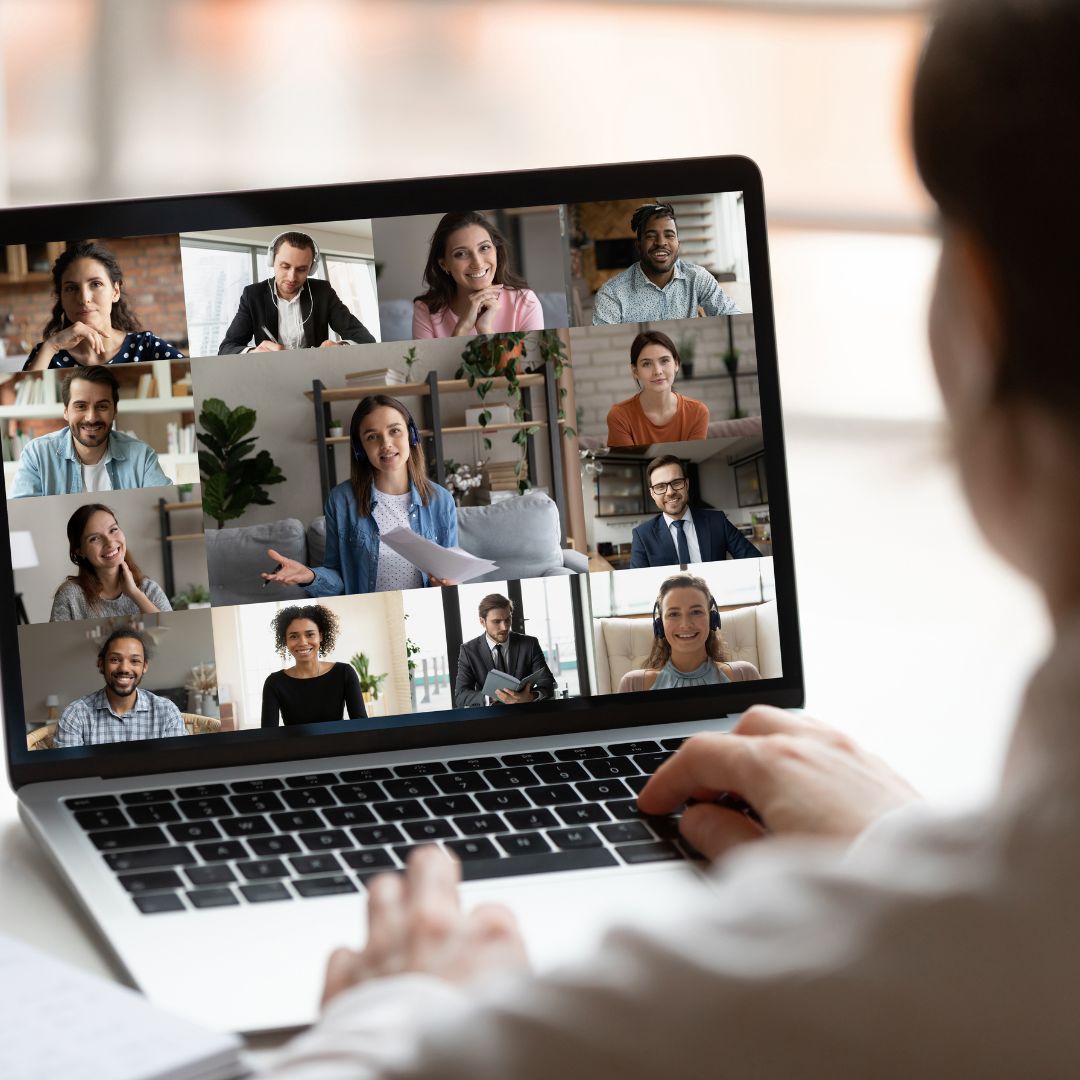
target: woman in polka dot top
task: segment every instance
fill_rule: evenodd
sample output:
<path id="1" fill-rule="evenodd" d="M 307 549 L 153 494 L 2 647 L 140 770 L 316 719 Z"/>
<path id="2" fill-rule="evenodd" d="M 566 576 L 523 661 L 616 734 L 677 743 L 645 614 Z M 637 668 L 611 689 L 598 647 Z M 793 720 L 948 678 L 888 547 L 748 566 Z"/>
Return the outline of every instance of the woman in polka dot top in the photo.
<path id="1" fill-rule="evenodd" d="M 50 319 L 43 332 L 43 339 L 30 353 L 23 370 L 32 370 L 180 358 L 183 354 L 174 346 L 142 327 L 128 306 L 123 291 L 123 275 L 115 255 L 102 245 L 87 240 L 70 244 L 56 261 L 52 270 L 54 292 L 57 298 Z"/>

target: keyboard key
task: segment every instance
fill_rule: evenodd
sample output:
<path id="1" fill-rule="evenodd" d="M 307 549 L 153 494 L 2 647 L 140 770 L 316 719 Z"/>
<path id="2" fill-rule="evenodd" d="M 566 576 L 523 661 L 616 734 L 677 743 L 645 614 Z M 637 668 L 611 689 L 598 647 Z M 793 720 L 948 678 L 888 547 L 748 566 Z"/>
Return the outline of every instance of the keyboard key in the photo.
<path id="1" fill-rule="evenodd" d="M 348 784 L 361 783 L 389 778 L 393 775 L 389 769 L 384 767 L 371 767 L 346 771 L 340 773 L 341 780 Z"/>
<path id="2" fill-rule="evenodd" d="M 126 805 L 139 805 L 174 801 L 176 796 L 169 788 L 125 793 L 121 795 L 122 802 Z"/>
<path id="3" fill-rule="evenodd" d="M 249 816 L 231 819 L 226 819 L 221 822 L 221 827 L 228 836 L 235 837 L 261 835 L 272 833 L 273 829 L 267 819 L 260 815 Z"/>
<path id="4" fill-rule="evenodd" d="M 636 776 L 631 776 L 626 778 L 626 782 L 636 796 L 642 791 L 650 779 L 649 775 L 640 775 Z"/>
<path id="5" fill-rule="evenodd" d="M 184 873 L 194 886 L 204 886 L 228 884 L 237 881 L 235 873 L 229 866 L 222 864 L 213 864 L 215 865 L 189 867 L 184 869 Z"/>
<path id="6" fill-rule="evenodd" d="M 317 812 L 308 810 L 272 814 L 271 819 L 280 831 L 287 832 L 316 829 L 321 828 L 324 823 Z"/>
<path id="7" fill-rule="evenodd" d="M 451 772 L 472 772 L 491 769 L 499 769 L 501 764 L 497 757 L 490 756 L 479 756 L 470 758 L 460 759 L 446 762 Z"/>
<path id="8" fill-rule="evenodd" d="M 601 846 L 602 842 L 594 829 L 587 827 L 553 830 L 547 834 L 548 840 L 561 850 L 574 850 Z"/>
<path id="9" fill-rule="evenodd" d="M 350 836 L 344 830 L 322 830 L 317 832 L 301 833 L 298 838 L 303 845 L 310 851 L 324 851 L 342 848 L 352 848 L 354 844 Z"/>
<path id="10" fill-rule="evenodd" d="M 390 824 L 384 824 L 367 827 L 361 827 L 350 830 L 357 843 L 366 846 L 381 846 L 387 844 L 403 842 L 406 837 L 396 825 Z"/>
<path id="11" fill-rule="evenodd" d="M 196 849 L 205 862 L 216 862 L 248 858 L 248 853 L 241 842 L 233 840 L 200 844 L 196 844 Z"/>
<path id="12" fill-rule="evenodd" d="M 350 878 L 344 875 L 336 875 L 328 877 L 305 878 L 295 882 L 294 887 L 302 897 L 315 897 L 343 893 L 354 893 L 358 891 Z"/>
<path id="13" fill-rule="evenodd" d="M 285 810 L 285 805 L 276 793 L 270 792 L 261 792 L 231 796 L 230 800 L 236 811 L 242 814 L 259 814 Z"/>
<path id="14" fill-rule="evenodd" d="M 251 839 L 248 843 L 252 853 L 258 856 L 271 856 L 295 853 L 301 850 L 299 845 L 291 835 L 277 835 Z"/>
<path id="15" fill-rule="evenodd" d="M 600 826 L 599 831 L 610 843 L 617 844 L 640 841 L 651 841 L 655 837 L 641 821 L 628 821 L 613 824 Z"/>
<path id="16" fill-rule="evenodd" d="M 449 850 L 453 851 L 462 862 L 480 859 L 495 859 L 500 858 L 498 850 L 487 838 L 468 838 L 470 839 L 448 841 L 445 846 Z"/>
<path id="17" fill-rule="evenodd" d="M 343 853 L 341 857 L 350 868 L 361 871 L 371 871 L 392 870 L 396 869 L 396 865 L 391 855 L 383 850 L 368 850 L 364 851 L 351 851 Z"/>
<path id="18" fill-rule="evenodd" d="M 169 841 L 159 826 L 147 826 L 136 828 L 122 829 L 105 832 L 89 833 L 89 839 L 100 851 L 107 851 L 168 845 Z"/>
<path id="19" fill-rule="evenodd" d="M 447 766 L 441 762 L 422 762 L 395 766 L 393 771 L 397 777 L 408 777 L 427 776 L 447 772 Z"/>
<path id="20" fill-rule="evenodd" d="M 374 782 L 357 782 L 349 784 L 335 786 L 330 790 L 340 804 L 352 805 L 385 800 L 386 796 L 380 785 Z"/>
<path id="21" fill-rule="evenodd" d="M 660 740 L 661 746 L 667 751 L 674 752 L 687 740 L 688 736 L 674 737 Z"/>
<path id="22" fill-rule="evenodd" d="M 261 793 L 281 790 L 284 785 L 280 779 L 272 778 L 260 778 L 252 780 L 234 782 L 229 785 L 232 791 L 238 794 L 251 793 Z"/>
<path id="23" fill-rule="evenodd" d="M 511 856 L 515 857 L 551 851 L 550 846 L 542 834 L 537 832 L 521 832 L 523 833 L 503 834 L 495 837 L 496 842 Z"/>
<path id="24" fill-rule="evenodd" d="M 577 802 L 581 801 L 579 795 L 574 788 L 567 784 L 558 784 L 541 787 L 535 787 L 527 789 L 527 793 L 536 805 L 548 807 L 557 805 Z"/>
<path id="25" fill-rule="evenodd" d="M 291 789 L 303 789 L 327 787 L 341 783 L 336 773 L 324 772 L 287 777 L 285 782 L 287 787 Z"/>
<path id="26" fill-rule="evenodd" d="M 129 820 L 120 808 L 103 808 L 95 810 L 82 811 L 75 814 L 75 818 L 83 829 L 89 830 L 121 828 L 130 825 Z"/>
<path id="27" fill-rule="evenodd" d="M 537 766 L 535 770 L 538 777 L 546 783 L 560 783 L 582 781 L 589 781 L 589 775 L 578 762 L 563 762 Z"/>
<path id="28" fill-rule="evenodd" d="M 523 766 L 519 767 L 489 770 L 483 773 L 485 780 L 494 788 L 498 789 L 518 787 L 524 787 L 535 784 L 538 779 L 531 769 Z"/>
<path id="29" fill-rule="evenodd" d="M 455 829 L 447 820 L 434 819 L 407 823 L 403 826 L 405 831 L 412 839 L 422 842 L 433 841 L 450 837 L 454 837 L 458 835 Z"/>
<path id="30" fill-rule="evenodd" d="M 538 750 L 502 755 L 502 764 L 510 767 L 522 765 L 529 766 L 552 762 L 554 758 L 550 752 L 543 750 Z"/>
<path id="31" fill-rule="evenodd" d="M 429 817 L 428 813 L 424 806 L 417 800 L 404 800 L 399 801 L 376 803 L 372 807 L 383 821 L 401 821 L 414 820 Z"/>
<path id="32" fill-rule="evenodd" d="M 610 851 L 602 847 L 557 851 L 499 859 L 490 858 L 462 859 L 462 878 L 467 881 L 519 875 L 613 866 L 618 863 Z M 460 843 L 480 843 L 484 841 L 447 841 L 447 847 Z"/>
<path id="33" fill-rule="evenodd" d="M 427 776 L 386 780 L 382 786 L 392 799 L 402 799 L 435 796 L 439 794 L 438 790 Z"/>
<path id="34" fill-rule="evenodd" d="M 136 905 L 142 913 L 158 913 L 184 910 L 184 903 L 176 893 L 156 893 L 158 894 L 140 895 L 133 896 Z"/>
<path id="35" fill-rule="evenodd" d="M 462 792 L 476 792 L 488 790 L 489 786 L 487 782 L 479 772 L 455 772 L 436 776 L 435 781 L 441 791 L 447 794 Z"/>
<path id="36" fill-rule="evenodd" d="M 483 809 L 494 812 L 526 808 L 530 806 L 529 800 L 524 793 L 515 789 L 504 789 L 495 791 L 481 792 L 476 795 L 476 799 Z"/>
<path id="37" fill-rule="evenodd" d="M 591 775 L 598 778 L 623 777 L 639 775 L 638 767 L 627 757 L 606 757 L 604 758 L 592 759 L 585 762 L 585 767 Z"/>
<path id="38" fill-rule="evenodd" d="M 289 871 L 280 859 L 270 858 L 266 859 L 241 862 L 236 863 L 236 869 L 246 880 L 263 880 L 289 877 Z"/>
<path id="39" fill-rule="evenodd" d="M 613 756 L 627 756 L 660 752 L 661 748 L 657 742 L 652 740 L 641 740 L 628 742 L 612 744 L 608 746 L 608 752 Z"/>
<path id="40" fill-rule="evenodd" d="M 185 817 L 190 820 L 217 817 L 225 817 L 232 816 L 233 812 L 225 800 L 219 797 L 207 797 L 180 801 L 179 806 Z"/>
<path id="41" fill-rule="evenodd" d="M 302 809 L 332 806 L 336 804 L 336 799 L 330 791 L 318 788 L 306 788 L 304 789 L 285 791 L 283 795 L 284 800 L 289 807 L 298 810 Z"/>
<path id="42" fill-rule="evenodd" d="M 146 805 L 136 805 L 128 807 L 128 814 L 133 822 L 140 825 L 149 824 L 162 824 L 180 821 L 180 814 L 172 803 L 154 803 Z"/>
<path id="43" fill-rule="evenodd" d="M 561 806 L 556 809 L 558 816 L 568 825 L 579 825 L 610 821 L 610 817 L 602 805 L 597 803 L 584 803 L 568 806 Z"/>
<path id="44" fill-rule="evenodd" d="M 184 887 L 183 883 L 176 872 L 172 870 L 163 870 L 132 874 L 125 874 L 119 875 L 118 879 L 125 889 L 132 893 L 138 893 L 170 890 Z"/>
<path id="45" fill-rule="evenodd" d="M 87 810 L 94 810 L 119 806 L 117 798 L 111 795 L 100 795 L 98 796 L 86 796 L 69 798 L 64 800 L 65 806 L 73 812 Z"/>
<path id="46" fill-rule="evenodd" d="M 289 861 L 295 873 L 307 876 L 321 874 L 335 874 L 341 872 L 342 866 L 337 857 L 331 852 L 314 855 L 302 855 L 291 858 Z"/>
<path id="47" fill-rule="evenodd" d="M 223 835 L 215 823 L 211 821 L 200 821 L 196 822 L 187 822 L 169 826 L 168 831 L 173 838 L 181 843 L 188 842 L 202 841 L 219 838 Z"/>
<path id="48" fill-rule="evenodd" d="M 196 862 L 194 854 L 186 847 L 179 846 L 106 854 L 105 859 L 110 868 L 116 872 L 188 865 Z"/>
<path id="49" fill-rule="evenodd" d="M 367 806 L 360 805 L 328 808 L 321 812 L 331 826 L 341 827 L 374 823 L 376 819 L 373 813 Z"/>
<path id="50" fill-rule="evenodd" d="M 229 887 L 225 887 L 190 890 L 186 894 L 190 903 L 197 908 L 209 908 L 225 906 L 237 906 L 239 902 Z"/>
<path id="51" fill-rule="evenodd" d="M 464 794 L 439 796 L 425 800 L 425 804 L 432 816 L 451 816 L 477 813 L 481 809 L 470 795 Z"/>
<path id="52" fill-rule="evenodd" d="M 557 826 L 559 823 L 550 810 L 540 808 L 514 811 L 506 813 L 505 818 L 515 830 L 532 830 Z"/>
<path id="53" fill-rule="evenodd" d="M 672 754 L 662 751 L 657 753 L 637 754 L 633 756 L 633 760 L 638 767 L 644 772 L 650 774 L 656 771 Z"/>
<path id="54" fill-rule="evenodd" d="M 240 885 L 240 891 L 249 902 L 255 903 L 289 899 L 291 895 L 285 885 L 278 881 Z"/>
<path id="55" fill-rule="evenodd" d="M 408 844 L 395 846 L 392 850 L 398 859 L 403 865 L 406 864 L 411 853 L 425 847 L 429 847 L 430 845 L 418 843 Z"/>
<path id="56" fill-rule="evenodd" d="M 607 757 L 608 753 L 605 747 L 597 745 L 598 746 L 588 746 L 558 749 L 554 751 L 555 757 L 561 761 L 579 761 L 599 757 Z"/>
<path id="57" fill-rule="evenodd" d="M 455 826 L 461 833 L 468 836 L 488 834 L 506 831 L 506 826 L 499 814 L 489 813 L 459 817 L 454 819 Z"/>
<path id="58" fill-rule="evenodd" d="M 626 862 L 630 864 L 681 859 L 681 855 L 677 848 L 668 841 L 656 841 L 649 843 L 636 843 L 623 845 L 616 848 L 617 853 Z"/>
<path id="59" fill-rule="evenodd" d="M 605 801 L 611 799 L 629 798 L 633 793 L 623 780 L 616 778 L 605 780 L 598 780 L 582 782 L 576 785 L 577 789 L 586 800 L 593 801 Z"/>
<path id="60" fill-rule="evenodd" d="M 176 794 L 181 799 L 200 799 L 229 794 L 226 785 L 219 783 L 212 783 L 177 788 Z"/>
<path id="61" fill-rule="evenodd" d="M 612 816 L 619 820 L 625 820 L 638 819 L 646 816 L 639 810 L 636 799 L 628 799 L 609 802 L 605 804 L 607 809 Z"/>

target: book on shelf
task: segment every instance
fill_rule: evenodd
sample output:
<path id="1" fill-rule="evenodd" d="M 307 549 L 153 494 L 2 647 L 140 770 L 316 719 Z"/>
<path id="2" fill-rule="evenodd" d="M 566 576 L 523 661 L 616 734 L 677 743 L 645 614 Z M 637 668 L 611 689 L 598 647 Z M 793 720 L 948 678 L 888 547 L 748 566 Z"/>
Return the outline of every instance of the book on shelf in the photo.
<path id="1" fill-rule="evenodd" d="M 398 385 L 407 383 L 407 375 L 398 369 L 389 367 L 379 368 L 345 374 L 346 387 L 356 387 L 386 385 Z"/>

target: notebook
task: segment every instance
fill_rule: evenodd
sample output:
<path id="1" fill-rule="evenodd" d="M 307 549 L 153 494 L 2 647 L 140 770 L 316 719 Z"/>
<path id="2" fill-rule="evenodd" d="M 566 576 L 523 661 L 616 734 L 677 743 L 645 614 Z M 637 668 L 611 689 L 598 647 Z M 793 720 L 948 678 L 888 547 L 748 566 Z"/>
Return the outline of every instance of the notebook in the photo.
<path id="1" fill-rule="evenodd" d="M 155 1004 L 219 1031 L 296 1028 L 316 1015 L 326 957 L 335 945 L 362 942 L 365 892 L 373 874 L 401 869 L 415 845 L 436 842 L 462 859 L 465 901 L 498 900 L 513 907 L 539 968 L 580 955 L 614 918 L 633 918 L 704 888 L 701 860 L 679 840 L 677 819 L 644 819 L 635 800 L 651 774 L 695 732 L 727 729 L 752 703 L 799 707 L 803 688 L 762 180 L 752 161 L 728 157 L 0 210 L 5 244 L 0 301 L 11 313 L 0 401 L 10 558 L 0 558 L 0 669 L 9 774 L 24 819 L 133 980 Z M 400 371 L 404 381 L 358 385 L 356 371 Z M 522 689 L 484 691 L 493 668 Z"/>

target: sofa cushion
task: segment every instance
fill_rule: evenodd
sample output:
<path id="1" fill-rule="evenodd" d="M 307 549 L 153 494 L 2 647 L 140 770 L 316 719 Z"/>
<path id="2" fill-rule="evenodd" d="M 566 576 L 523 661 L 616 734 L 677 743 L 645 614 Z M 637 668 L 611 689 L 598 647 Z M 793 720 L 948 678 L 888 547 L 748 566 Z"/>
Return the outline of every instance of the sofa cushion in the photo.
<path id="1" fill-rule="evenodd" d="M 268 523 L 224 529 L 205 529 L 205 538 L 211 601 L 215 606 L 265 601 L 306 598 L 306 593 L 300 587 L 275 585 L 271 596 L 263 586 L 260 574 L 273 568 L 266 549 L 272 548 L 285 557 L 305 562 L 307 557 L 304 525 L 299 519 L 288 518 Z"/>
<path id="2" fill-rule="evenodd" d="M 477 557 L 489 559 L 497 563 L 498 569 L 474 581 L 528 578 L 564 572 L 557 506 L 547 495 L 534 492 L 505 499 L 490 505 L 458 508 L 459 546 Z"/>

